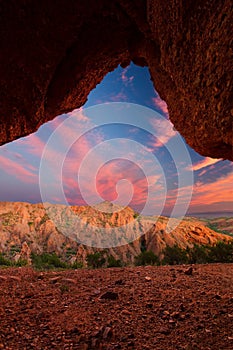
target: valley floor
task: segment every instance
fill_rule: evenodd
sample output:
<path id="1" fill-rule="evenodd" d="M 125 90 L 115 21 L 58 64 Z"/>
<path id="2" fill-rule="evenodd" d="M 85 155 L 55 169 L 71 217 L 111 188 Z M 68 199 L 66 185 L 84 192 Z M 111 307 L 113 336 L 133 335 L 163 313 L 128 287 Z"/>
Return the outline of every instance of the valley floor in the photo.
<path id="1" fill-rule="evenodd" d="M 0 270 L 0 349 L 8 350 L 39 349 L 74 349 L 81 350 L 88 349 L 99 350 L 122 349 L 151 350 L 180 349 L 193 350 L 197 349 L 210 350 L 227 350 L 233 349 L 233 264 L 212 264 L 208 265 L 181 266 L 144 267 L 45 272 L 36 272 L 29 268 L 9 268 Z"/>

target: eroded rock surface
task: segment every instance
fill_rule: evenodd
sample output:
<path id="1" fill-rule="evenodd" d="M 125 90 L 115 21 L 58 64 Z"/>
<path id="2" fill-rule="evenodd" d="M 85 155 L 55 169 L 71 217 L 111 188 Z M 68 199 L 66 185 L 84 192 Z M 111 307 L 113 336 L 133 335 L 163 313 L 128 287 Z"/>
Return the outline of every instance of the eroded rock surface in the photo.
<path id="1" fill-rule="evenodd" d="M 120 64 L 127 66 L 131 60 L 140 65 L 148 65 L 155 88 L 168 105 L 170 117 L 176 128 L 196 151 L 204 155 L 218 158 L 233 159 L 232 144 L 233 144 L 232 129 L 233 110 L 232 101 L 232 34 L 233 12 L 231 0 L 220 1 L 215 0 L 188 2 L 178 2 L 174 0 L 144 0 L 134 1 L 130 0 L 48 1 L 43 0 L 27 2 L 23 0 L 13 0 L 0 3 L 0 34 L 1 38 L 0 57 L 0 145 L 37 130 L 40 125 L 60 114 L 82 106 L 85 102 L 90 91 L 102 80 L 105 75 Z"/>
<path id="2" fill-rule="evenodd" d="M 18 202 L 0 202 L 0 251 L 17 261 L 20 258 L 29 262 L 31 252 L 38 254 L 45 252 L 55 252 L 64 259 L 72 263 L 76 261 L 82 262 L 86 266 L 86 259 L 88 254 L 92 254 L 100 250 L 127 264 L 133 264 L 135 259 L 141 252 L 142 243 L 147 250 L 153 252 L 162 259 L 162 253 L 166 246 L 172 246 L 177 245 L 182 248 L 193 247 L 194 244 L 203 245 L 214 245 L 219 241 L 223 241 L 228 242 L 233 240 L 232 236 L 216 232 L 205 226 L 204 222 L 201 222 L 193 218 L 185 218 L 171 233 L 167 232 L 167 226 L 168 218 L 164 217 L 145 217 L 141 216 L 135 217 L 135 213 L 132 209 L 127 207 L 119 212 L 112 213 L 98 211 L 93 208 L 88 206 L 72 207 L 74 212 L 81 220 L 76 233 L 72 224 L 70 227 L 70 235 L 65 235 L 60 232 L 48 215 L 42 204 L 33 204 Z M 93 242 L 87 239 L 89 232 L 87 224 L 95 228 L 95 232 L 91 232 L 93 241 L 98 243 L 98 247 L 104 247 L 105 241 L 97 241 L 98 229 L 112 227 L 111 233 L 105 233 L 105 235 L 110 234 L 118 239 L 118 246 L 107 249 L 99 249 L 94 246 L 89 246 L 82 242 Z M 56 223 L 62 218 L 65 228 L 70 222 L 66 206 L 56 205 L 51 205 Z M 123 227 L 122 234 L 119 235 L 118 227 Z M 149 226 L 148 232 L 144 229 Z M 106 204 L 101 208 L 107 208 Z M 84 239 L 80 244 L 80 238 Z"/>

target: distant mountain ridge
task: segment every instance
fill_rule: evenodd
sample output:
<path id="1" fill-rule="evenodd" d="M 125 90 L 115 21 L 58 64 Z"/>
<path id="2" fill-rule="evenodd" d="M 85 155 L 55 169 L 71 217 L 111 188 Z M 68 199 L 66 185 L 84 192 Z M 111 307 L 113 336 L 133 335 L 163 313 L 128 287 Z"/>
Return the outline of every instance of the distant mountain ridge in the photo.
<path id="1" fill-rule="evenodd" d="M 186 218 L 170 233 L 166 232 L 168 218 L 164 217 L 150 217 L 150 229 L 140 237 L 140 232 L 148 222 L 148 218 L 141 216 L 128 207 L 123 208 L 107 202 L 105 202 L 93 207 L 85 206 L 74 206 L 70 207 L 74 214 L 76 213 L 81 217 L 79 229 L 84 236 L 87 223 L 97 227 L 106 227 L 116 228 L 131 222 L 123 232 L 119 246 L 108 249 L 108 253 L 116 259 L 120 259 L 122 262 L 130 264 L 134 262 L 134 258 L 141 253 L 142 243 L 145 249 L 153 251 L 156 255 L 160 256 L 167 245 L 172 246 L 176 244 L 182 248 L 191 247 L 195 244 L 208 244 L 212 245 L 219 241 L 228 241 L 233 239 L 231 237 L 214 231 L 206 226 L 206 223 L 194 218 Z M 21 258 L 29 260 L 31 252 L 37 253 L 48 252 L 55 252 L 65 260 L 70 262 L 81 261 L 85 265 L 87 255 L 100 250 L 100 249 L 83 245 L 72 239 L 63 235 L 55 226 L 54 222 L 48 216 L 43 204 L 34 204 L 18 202 L 0 202 L 0 252 L 15 260 Z M 51 205 L 51 209 L 60 220 L 67 211 L 67 207 L 63 205 Z M 138 237 L 128 244 L 127 237 L 134 237 L 133 234 Z M 118 209 L 119 211 L 109 212 L 110 208 Z"/>
<path id="2" fill-rule="evenodd" d="M 231 216 L 233 219 L 233 211 L 217 211 L 215 212 L 198 212 L 190 213 L 186 216 L 188 217 L 192 216 L 190 217 L 205 218 L 212 219 L 224 217 L 226 218 L 226 217 L 230 218 Z"/>

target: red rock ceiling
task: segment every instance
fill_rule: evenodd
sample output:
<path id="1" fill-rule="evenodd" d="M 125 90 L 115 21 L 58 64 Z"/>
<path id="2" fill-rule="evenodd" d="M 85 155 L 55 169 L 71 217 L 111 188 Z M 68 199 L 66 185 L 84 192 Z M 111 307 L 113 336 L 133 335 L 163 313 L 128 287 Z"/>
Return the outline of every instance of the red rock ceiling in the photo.
<path id="1" fill-rule="evenodd" d="M 233 160 L 232 144 L 233 140 L 232 71 L 232 37 L 233 9 L 231 1 L 203 0 L 190 1 L 166 0 L 96 0 L 82 1 L 13 0 L 0 2 L 0 95 L 0 145 L 35 131 L 40 125 L 58 115 L 83 105 L 89 93 L 103 78 L 107 73 L 116 68 L 118 64 L 127 65 L 131 60 L 140 65 L 148 65 L 155 88 L 168 105 L 170 117 L 176 128 L 193 148 L 202 155 Z"/>

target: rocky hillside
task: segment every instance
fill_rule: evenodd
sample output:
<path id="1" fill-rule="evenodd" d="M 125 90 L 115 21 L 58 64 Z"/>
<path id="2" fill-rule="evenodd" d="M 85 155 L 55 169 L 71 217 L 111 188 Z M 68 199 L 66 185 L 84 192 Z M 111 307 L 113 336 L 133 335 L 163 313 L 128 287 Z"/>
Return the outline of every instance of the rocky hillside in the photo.
<path id="1" fill-rule="evenodd" d="M 73 213 L 78 214 L 81 219 L 78 227 L 80 235 L 86 235 L 88 224 L 95 228 L 111 228 L 111 234 L 117 233 L 117 228 L 130 223 L 120 237 L 121 246 L 107 249 L 107 253 L 115 258 L 129 264 L 133 262 L 135 257 L 140 254 L 142 246 L 147 250 L 151 250 L 157 255 L 161 256 L 162 252 L 167 245 L 172 246 L 176 244 L 182 248 L 191 247 L 195 244 L 207 244 L 212 245 L 221 240 L 228 241 L 232 239 L 231 237 L 214 231 L 207 227 L 198 220 L 185 218 L 170 234 L 166 229 L 168 218 L 164 217 L 143 217 L 134 212 L 130 207 L 122 208 L 107 202 L 105 202 L 94 208 L 86 206 L 75 207 L 71 207 Z M 85 264 L 87 255 L 101 249 L 86 246 L 77 242 L 77 232 L 72 232 L 69 237 L 62 234 L 47 214 L 50 210 L 55 215 L 57 222 L 63 223 L 64 220 L 67 227 L 70 222 L 70 213 L 64 205 L 52 205 L 48 207 L 48 211 L 45 210 L 43 204 L 33 204 L 17 202 L 0 202 L 0 252 L 4 253 L 7 257 L 17 260 L 21 258 L 30 261 L 31 252 L 39 254 L 43 252 L 55 252 L 65 260 L 70 262 L 81 261 Z M 151 228 L 145 231 L 146 226 Z M 134 236 L 138 238 L 132 240 Z"/>
<path id="2" fill-rule="evenodd" d="M 215 218 L 207 220 L 207 218 L 205 221 L 206 225 L 217 232 L 223 232 L 227 234 L 229 234 L 233 236 L 233 217 L 218 217 L 220 218 Z"/>

